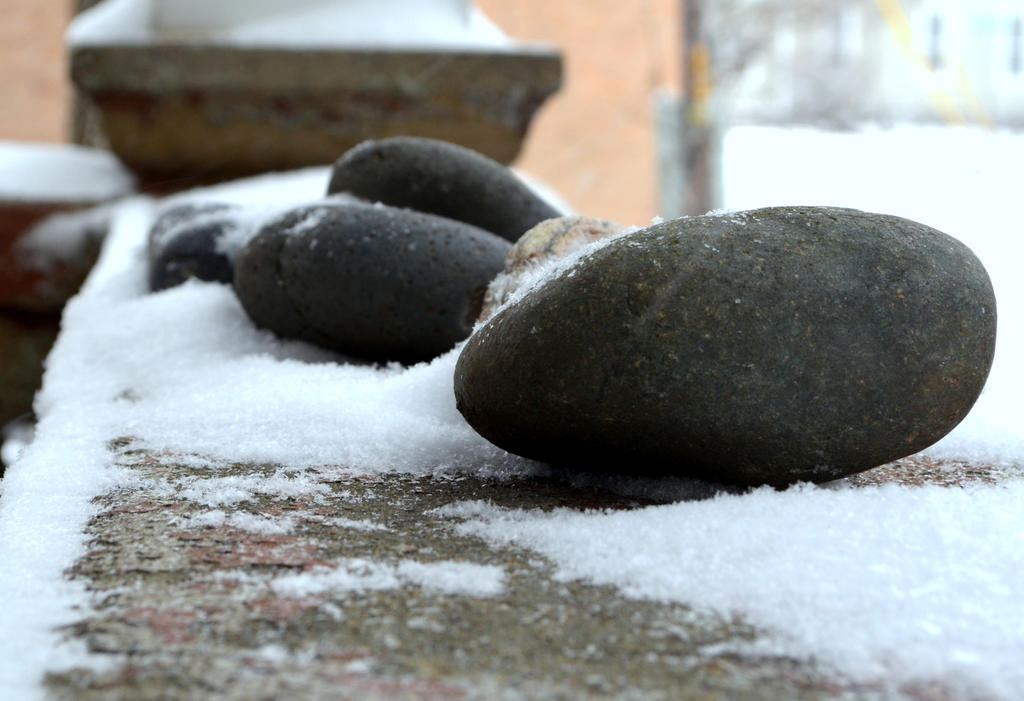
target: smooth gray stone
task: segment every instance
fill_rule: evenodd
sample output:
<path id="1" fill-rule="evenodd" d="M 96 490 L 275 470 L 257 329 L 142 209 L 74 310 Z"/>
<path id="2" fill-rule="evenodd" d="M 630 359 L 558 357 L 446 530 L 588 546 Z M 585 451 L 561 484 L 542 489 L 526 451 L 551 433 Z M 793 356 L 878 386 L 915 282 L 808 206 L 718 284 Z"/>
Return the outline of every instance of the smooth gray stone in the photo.
<path id="1" fill-rule="evenodd" d="M 236 259 L 233 272 L 233 288 L 245 311 L 257 326 L 268 329 L 285 338 L 301 338 L 314 342 L 319 339 L 305 323 L 286 292 L 281 272 L 281 255 L 287 237 L 283 232 L 307 215 L 310 209 L 304 208 L 289 213 L 265 225 L 242 249 Z"/>
<path id="2" fill-rule="evenodd" d="M 472 150 L 443 141 L 411 137 L 395 137 L 386 139 L 366 141 L 345 153 L 334 165 L 327 193 L 347 192 L 364 199 L 434 214 L 471 224 L 513 242 L 539 222 L 563 214 L 535 194 L 505 166 Z"/>
<path id="3" fill-rule="evenodd" d="M 495 316 L 469 339 L 456 365 L 455 390 L 459 410 L 481 435 L 510 452 L 544 461 L 574 465 L 582 469 L 697 477 L 721 483 L 782 486 L 799 481 L 822 482 L 874 467 L 921 450 L 944 436 L 963 419 L 980 393 L 992 364 L 996 331 L 995 297 L 987 273 L 968 247 L 941 232 L 901 218 L 834 208 L 782 207 L 726 215 L 684 218 L 656 225 L 614 241 Z"/>
<path id="4" fill-rule="evenodd" d="M 479 313 L 487 283 L 500 271 L 510 245 L 493 234 L 454 220 L 380 205 L 318 206 L 301 207 L 266 225 L 241 251 L 235 267 L 235 291 L 254 323 L 286 337 L 301 338 L 345 354 L 376 361 L 418 362 L 441 355 L 469 334 Z"/>
<path id="5" fill-rule="evenodd" d="M 231 233 L 239 226 L 236 216 L 239 207 L 222 203 L 188 204 L 171 207 L 161 214 L 152 225 L 148 238 L 149 283 L 152 292 L 176 286 L 191 278 L 228 284 L 232 282 L 233 258 L 229 251 L 218 245 L 222 238 Z"/>

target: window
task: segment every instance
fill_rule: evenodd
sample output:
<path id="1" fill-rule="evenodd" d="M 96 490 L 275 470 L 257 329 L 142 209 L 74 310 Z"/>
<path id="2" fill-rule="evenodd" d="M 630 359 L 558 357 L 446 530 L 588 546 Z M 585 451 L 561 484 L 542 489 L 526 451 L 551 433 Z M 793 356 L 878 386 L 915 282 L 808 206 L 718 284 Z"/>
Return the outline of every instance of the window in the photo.
<path id="1" fill-rule="evenodd" d="M 855 6 L 847 6 L 836 10 L 832 17 L 832 59 L 835 66 L 841 66 L 859 57 L 862 47 L 862 10 Z"/>
<path id="2" fill-rule="evenodd" d="M 1020 16 L 1016 16 L 1011 23 L 1010 50 L 1009 70 L 1014 75 L 1020 75 L 1024 67 L 1024 56 L 1022 56 L 1022 40 L 1024 40 L 1024 22 Z"/>
<path id="3" fill-rule="evenodd" d="M 933 70 L 938 71 L 944 67 L 944 58 L 942 49 L 943 31 L 943 22 L 940 15 L 934 14 L 931 19 L 929 26 L 929 42 L 928 59 Z"/>

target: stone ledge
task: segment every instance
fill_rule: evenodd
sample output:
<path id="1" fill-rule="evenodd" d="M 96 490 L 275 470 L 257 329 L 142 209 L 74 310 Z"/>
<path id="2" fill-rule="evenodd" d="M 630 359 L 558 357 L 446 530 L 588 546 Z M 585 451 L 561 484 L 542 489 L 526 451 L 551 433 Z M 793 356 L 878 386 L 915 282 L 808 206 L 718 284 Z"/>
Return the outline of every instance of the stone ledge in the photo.
<path id="1" fill-rule="evenodd" d="M 628 509 L 645 505 L 636 500 L 541 479 L 505 483 L 469 478 L 430 479 L 397 474 L 361 476 L 321 473 L 327 496 L 266 497 L 219 508 L 231 514 L 297 521 L 292 533 L 257 533 L 226 525 L 197 525 L 203 507 L 157 486 L 172 479 L 212 476 L 194 460 L 139 450 L 127 439 L 113 445 L 119 463 L 135 473 L 143 485 L 98 497 L 99 514 L 89 523 L 90 550 L 68 574 L 88 587 L 97 603 L 94 613 L 64 631 L 110 662 L 105 672 L 82 668 L 48 676 L 48 693 L 54 699 L 154 699 L 279 697 L 386 699 L 908 699 L 928 701 L 945 698 L 943 688 L 891 689 L 845 681 L 805 661 L 737 652 L 758 632 L 742 622 L 696 612 L 684 606 L 629 600 L 611 588 L 556 580 L 549 564 L 528 551 L 488 546 L 476 538 L 456 533 L 451 521 L 430 511 L 453 501 L 479 499 L 514 508 Z M 500 568 L 506 573 L 506 587 L 494 597 L 439 592 L 407 582 L 396 587 L 342 589 L 294 595 L 273 586 L 274 578 L 312 572 L 336 562 L 372 562 L 384 568 L 411 561 L 430 564 L 447 559 Z M 272 476 L 275 466 L 238 465 L 216 470 L 216 476 Z M 908 469 L 919 479 L 944 470 L 933 464 L 894 465 L 883 478 L 889 482 Z"/>
<path id="2" fill-rule="evenodd" d="M 78 212 L 95 203 L 56 202 L 52 203 L 7 200 L 0 199 L 0 309 L 16 310 L 46 314 L 58 314 L 66 302 L 79 288 L 96 260 L 103 237 L 99 223 L 92 226 L 98 230 L 90 236 L 88 223 L 69 227 L 67 238 L 75 238 L 76 255 L 68 257 L 53 256 L 46 260 L 31 260 L 21 247 L 35 229 L 46 224 L 48 219 Z"/>
<path id="3" fill-rule="evenodd" d="M 516 52 L 336 50 L 297 50 L 191 45 L 81 47 L 71 50 L 71 75 L 79 94 L 97 115 L 103 142 L 140 177 L 143 189 L 173 189 L 183 177 L 190 183 L 223 180 L 262 172 L 329 163 L 362 140 L 397 135 L 411 135 L 454 141 L 507 164 L 516 157 L 535 111 L 561 85 L 561 57 L 557 51 L 543 49 Z"/>
<path id="4" fill-rule="evenodd" d="M 31 314 L 8 310 L 0 310 L 0 428 L 31 410 L 33 398 L 41 383 L 44 360 L 58 334 L 59 314 Z M 0 462 L 0 477 L 3 473 L 3 464 Z"/>

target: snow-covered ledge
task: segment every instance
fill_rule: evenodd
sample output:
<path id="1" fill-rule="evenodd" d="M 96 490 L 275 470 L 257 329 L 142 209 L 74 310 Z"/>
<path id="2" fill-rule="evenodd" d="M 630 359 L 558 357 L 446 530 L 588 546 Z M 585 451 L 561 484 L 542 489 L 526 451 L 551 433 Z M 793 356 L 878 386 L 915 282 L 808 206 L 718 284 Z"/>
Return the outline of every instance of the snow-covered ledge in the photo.
<path id="1" fill-rule="evenodd" d="M 888 699 L 894 701 L 958 698 L 1020 699 L 1021 601 L 1024 484 L 1017 469 L 912 458 L 838 484 L 730 494 L 696 482 L 569 474 L 508 455 L 475 435 L 456 410 L 451 381 L 459 347 L 430 362 L 408 367 L 354 365 L 300 342 L 280 340 L 254 327 L 228 287 L 196 282 L 148 294 L 144 251 L 155 203 L 140 197 L 120 206 L 99 263 L 67 310 L 37 403 L 37 438 L 19 451 L 0 488 L 0 687 L 10 699 L 214 698 L 494 699 Z M 250 206 L 284 206 L 320 196 L 328 173 L 313 169 L 192 194 Z"/>
<path id="2" fill-rule="evenodd" d="M 75 20 L 69 29 L 68 41 L 74 47 L 140 44 L 215 42 L 243 46 L 279 46 L 337 48 L 364 46 L 410 48 L 514 49 L 521 44 L 509 38 L 483 15 L 470 0 L 294 0 L 286 4 L 275 0 L 223 0 L 213 3 L 202 0 L 105 0 Z"/>
<path id="3" fill-rule="evenodd" d="M 457 348 L 432 362 L 404 368 L 353 365 L 254 328 L 229 288 L 198 282 L 147 294 L 144 243 L 155 212 L 144 198 L 119 207 L 99 264 L 69 308 L 38 399 L 37 439 L 18 453 L 0 486 L 0 686 L 4 699 L 219 698 L 491 699 L 496 698 L 735 698 L 922 701 L 953 698 L 1016 701 L 1024 696 L 1024 455 L 1019 410 L 1024 296 L 1016 211 L 991 204 L 1012 201 L 1017 182 L 1006 174 L 1024 150 L 1015 133 L 904 127 L 843 134 L 745 127 L 726 139 L 731 204 L 841 195 L 844 205 L 926 214 L 934 224 L 959 234 L 983 257 L 1002 305 L 994 381 L 962 426 L 932 450 L 830 485 L 709 495 L 708 485 L 615 476 L 574 475 L 520 460 L 482 442 L 460 418 L 451 389 Z M 272 208 L 314 200 L 327 188 L 327 170 L 309 169 L 179 196 Z M 841 179 L 821 177 L 823 161 L 841 163 Z M 981 164 L 938 169 L 930 156 L 941 150 L 953 164 Z M 879 162 L 902 165 L 880 174 Z"/>
<path id="4" fill-rule="evenodd" d="M 561 56 L 556 48 L 510 40 L 467 0 L 307 0 L 289 4 L 287 13 L 270 1 L 205 3 L 194 0 L 106 0 L 77 16 L 68 31 L 73 82 L 99 128 L 82 139 L 92 145 L 109 146 L 148 186 L 158 182 L 166 189 L 185 178 L 188 184 L 331 162 L 353 145 L 368 138 L 405 134 L 459 142 L 505 163 L 515 159 L 536 110 L 561 84 Z"/>

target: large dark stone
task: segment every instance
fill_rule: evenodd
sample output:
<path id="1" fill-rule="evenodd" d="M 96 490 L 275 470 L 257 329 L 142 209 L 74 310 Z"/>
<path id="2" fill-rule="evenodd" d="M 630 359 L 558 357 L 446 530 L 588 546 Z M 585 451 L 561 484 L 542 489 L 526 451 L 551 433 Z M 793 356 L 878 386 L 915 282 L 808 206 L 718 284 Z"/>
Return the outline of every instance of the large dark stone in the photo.
<path id="1" fill-rule="evenodd" d="M 225 237 L 235 234 L 242 225 L 237 216 L 239 208 L 233 205 L 212 202 L 179 204 L 169 208 L 157 217 L 150 230 L 148 238 L 149 278 L 150 290 L 157 291 L 179 285 L 189 279 L 194 278 L 205 281 L 231 283 L 235 252 L 225 244 Z"/>
<path id="2" fill-rule="evenodd" d="M 469 339 L 456 366 L 455 389 L 459 410 L 480 434 L 514 454 L 588 469 L 698 477 L 723 483 L 784 485 L 803 480 L 821 482 L 870 468 L 920 450 L 941 438 L 963 419 L 982 389 L 993 359 L 996 327 L 995 299 L 986 271 L 969 249 L 941 232 L 901 218 L 842 209 L 793 207 L 681 219 L 659 224 L 614 241 L 492 318 Z"/>
<path id="3" fill-rule="evenodd" d="M 301 207 L 266 225 L 243 249 L 236 263 L 234 286 L 243 306 L 254 322 L 283 336 L 301 338 L 340 352 L 377 361 L 417 362 L 443 353 L 468 336 L 479 313 L 486 285 L 501 269 L 510 245 L 492 234 L 463 223 L 413 211 L 362 204 L 345 206 L 318 205 Z"/>
<path id="4" fill-rule="evenodd" d="M 347 192 L 364 199 L 435 214 L 468 223 L 494 233 L 513 242 L 540 221 L 560 216 L 560 212 L 540 198 L 506 167 L 472 150 L 442 141 L 409 137 L 396 137 L 363 143 L 347 152 L 335 163 L 327 193 Z"/>

